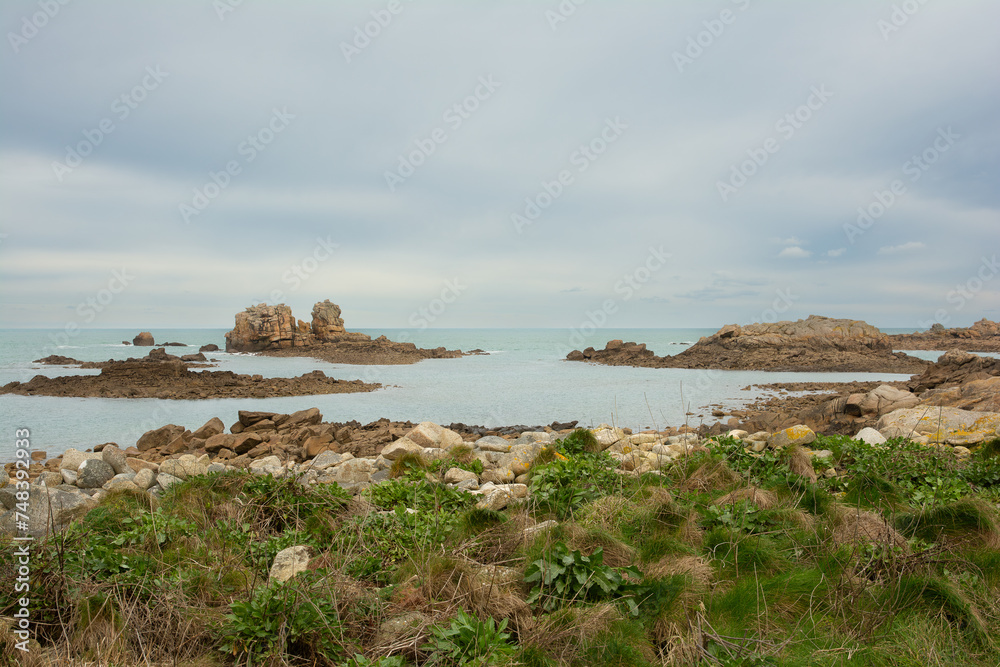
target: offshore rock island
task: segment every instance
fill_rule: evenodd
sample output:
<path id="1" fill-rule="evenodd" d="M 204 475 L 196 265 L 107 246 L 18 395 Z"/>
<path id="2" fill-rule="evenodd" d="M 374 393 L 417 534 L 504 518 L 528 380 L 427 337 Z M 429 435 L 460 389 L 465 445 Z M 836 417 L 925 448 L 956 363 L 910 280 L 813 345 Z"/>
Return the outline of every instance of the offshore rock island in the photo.
<path id="1" fill-rule="evenodd" d="M 613 340 L 602 350 L 589 349 L 571 351 L 565 358 L 570 361 L 586 361 L 608 365 L 668 368 L 773 371 L 844 372 L 880 372 L 909 374 L 922 372 L 931 363 L 893 350 L 892 339 L 877 328 L 862 321 L 829 318 L 813 315 L 804 320 L 740 325 L 726 325 L 713 335 L 701 338 L 695 345 L 676 355 L 660 357 L 656 355 L 643 344 Z"/>
<path id="2" fill-rule="evenodd" d="M 447 350 L 443 347 L 422 350 L 411 343 L 394 342 L 383 336 L 373 340 L 367 334 L 346 331 L 339 306 L 327 300 L 313 305 L 311 324 L 294 318 L 290 307 L 283 304 L 271 306 L 264 304 L 249 307 L 236 315 L 234 329 L 226 334 L 226 351 L 259 353 L 263 355 L 287 357 L 296 356 L 310 357 L 333 363 L 365 365 L 370 364 L 411 364 L 426 359 L 458 358 L 466 354 L 459 350 Z"/>
<path id="3" fill-rule="evenodd" d="M 67 357 L 46 358 L 38 363 L 78 364 L 83 368 L 101 368 L 101 374 L 51 377 L 39 375 L 26 382 L 12 382 L 0 388 L 0 394 L 35 396 L 122 398 L 151 398 L 181 400 L 191 400 L 215 398 L 261 398 L 375 391 L 382 385 L 334 379 L 317 370 L 292 378 L 265 378 L 261 375 L 236 374 L 230 371 L 191 371 L 191 367 L 208 365 L 188 361 L 184 358 L 205 358 L 202 354 L 179 357 L 167 354 L 162 348 L 155 348 L 147 357 L 122 361 L 92 362 L 82 363 Z"/>
<path id="4" fill-rule="evenodd" d="M 927 332 L 908 334 L 899 334 L 890 336 L 896 349 L 926 350 L 947 350 L 958 349 L 970 352 L 1000 352 L 1000 323 L 984 318 L 967 328 L 946 328 L 940 323 L 933 324 Z"/>

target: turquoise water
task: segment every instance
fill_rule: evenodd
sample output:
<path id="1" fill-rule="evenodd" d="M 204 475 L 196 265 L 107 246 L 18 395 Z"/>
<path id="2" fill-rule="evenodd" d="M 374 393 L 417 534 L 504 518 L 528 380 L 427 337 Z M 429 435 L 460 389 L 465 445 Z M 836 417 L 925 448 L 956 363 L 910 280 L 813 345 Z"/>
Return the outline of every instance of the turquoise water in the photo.
<path id="1" fill-rule="evenodd" d="M 612 338 L 642 342 L 659 355 L 677 354 L 715 329 L 602 329 L 589 335 L 562 329 L 429 329 L 419 332 L 383 329 L 361 331 L 374 337 L 383 334 L 394 340 L 408 339 L 420 346 L 487 350 L 490 355 L 426 361 L 406 366 L 359 366 L 332 364 L 308 358 L 276 358 L 220 352 L 206 355 L 219 360 L 218 369 L 269 376 L 295 376 L 318 368 L 333 377 L 382 383 L 384 388 L 374 393 L 259 399 L 223 399 L 195 401 L 0 396 L 0 460 L 10 460 L 16 428 L 30 428 L 33 447 L 54 456 L 70 447 L 85 448 L 109 441 L 129 447 L 146 431 L 172 422 L 194 429 L 216 415 L 228 425 L 235 422 L 240 409 L 288 412 L 318 406 L 327 420 L 369 422 L 382 418 L 496 426 L 578 420 L 584 426 L 605 422 L 633 428 L 663 427 L 712 422 L 710 404 L 736 408 L 760 394 L 742 389 L 752 384 L 798 381 L 900 380 L 908 376 L 859 373 L 780 373 L 611 367 L 563 361 L 568 350 L 592 345 L 599 348 Z M 0 330 L 0 385 L 41 375 L 96 374 L 100 371 L 43 366 L 30 361 L 56 353 L 89 362 L 145 355 L 150 349 L 121 345 L 138 333 L 134 330 L 85 330 L 72 333 L 40 330 Z M 192 347 L 167 349 L 172 354 L 192 353 L 208 342 L 224 347 L 224 329 L 152 330 L 155 340 L 187 343 Z M 936 358 L 937 352 L 920 353 L 920 357 Z"/>

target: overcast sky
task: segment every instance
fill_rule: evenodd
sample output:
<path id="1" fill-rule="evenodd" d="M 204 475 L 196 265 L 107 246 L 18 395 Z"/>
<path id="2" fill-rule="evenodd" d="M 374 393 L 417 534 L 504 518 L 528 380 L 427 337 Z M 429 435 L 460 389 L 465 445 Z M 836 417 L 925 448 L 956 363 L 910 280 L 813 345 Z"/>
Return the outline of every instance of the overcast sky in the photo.
<path id="1" fill-rule="evenodd" d="M 822 315 L 863 319 L 883 327 L 965 326 L 981 318 L 1000 319 L 1000 38 L 1000 5 L 994 1 L 816 2 L 479 2 L 416 0 L 349 2 L 19 2 L 2 3 L 0 174 L 0 327 L 230 327 L 236 312 L 253 303 L 284 301 L 304 320 L 314 302 L 328 298 L 342 306 L 348 327 L 577 327 L 589 321 L 615 327 L 689 327 Z"/>

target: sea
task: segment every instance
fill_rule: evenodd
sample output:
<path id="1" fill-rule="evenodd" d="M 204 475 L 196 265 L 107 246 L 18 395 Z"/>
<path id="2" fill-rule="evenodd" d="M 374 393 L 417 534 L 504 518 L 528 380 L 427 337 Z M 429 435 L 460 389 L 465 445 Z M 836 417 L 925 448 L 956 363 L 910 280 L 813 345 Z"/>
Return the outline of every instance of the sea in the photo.
<path id="1" fill-rule="evenodd" d="M 537 425 L 574 421 L 585 427 L 605 423 L 635 429 L 714 423 L 713 408 L 736 409 L 768 393 L 752 385 L 806 381 L 888 381 L 908 379 L 906 375 L 879 373 L 813 373 L 666 369 L 616 367 L 564 361 L 567 351 L 591 346 L 602 348 L 609 339 L 641 342 L 658 355 L 675 355 L 717 329 L 601 329 L 593 332 L 559 329 L 427 329 L 420 331 L 393 329 L 361 329 L 369 336 L 411 341 L 423 348 L 481 349 L 489 354 L 451 359 L 432 359 L 409 365 L 337 365 L 309 358 L 276 358 L 220 351 L 205 354 L 218 362 L 215 369 L 275 377 L 292 377 L 318 369 L 338 379 L 380 383 L 383 387 L 375 392 L 257 399 L 178 400 L 77 398 L 0 395 L 0 462 L 13 459 L 16 429 L 29 429 L 31 448 L 52 457 L 70 448 L 86 449 L 112 441 L 124 448 L 134 444 L 144 432 L 170 423 L 195 429 L 216 416 L 228 426 L 236 422 L 239 409 L 286 413 L 318 406 L 325 421 L 370 423 L 381 418 L 488 426 Z M 45 376 L 97 374 L 101 371 L 36 364 L 32 361 L 56 353 L 86 362 L 145 356 L 150 349 L 123 345 L 139 332 L 129 329 L 83 329 L 74 331 L 14 329 L 0 331 L 0 385 Z M 181 342 L 189 347 L 167 347 L 170 354 L 196 353 L 200 346 L 213 343 L 224 349 L 226 329 L 163 329 L 151 331 L 157 342 Z M 934 360 L 941 352 L 917 351 L 913 355 Z M 885 333 L 908 333 L 914 329 L 889 330 Z"/>

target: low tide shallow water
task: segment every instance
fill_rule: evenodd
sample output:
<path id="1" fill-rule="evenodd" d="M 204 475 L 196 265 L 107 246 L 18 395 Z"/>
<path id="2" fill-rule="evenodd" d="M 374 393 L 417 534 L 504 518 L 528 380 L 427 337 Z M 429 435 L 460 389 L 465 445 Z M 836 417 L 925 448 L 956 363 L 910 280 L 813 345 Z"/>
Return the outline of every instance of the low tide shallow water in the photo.
<path id="1" fill-rule="evenodd" d="M 206 355 L 219 360 L 218 369 L 276 377 L 296 376 L 319 368 L 332 377 L 382 383 L 385 388 L 369 393 L 261 399 L 216 399 L 197 401 L 0 396 L 0 461 L 13 456 L 15 428 L 30 428 L 33 448 L 54 456 L 71 447 L 86 448 L 109 441 L 129 447 L 146 431 L 172 422 L 194 429 L 216 415 L 228 425 L 236 421 L 238 409 L 288 412 L 318 406 L 327 421 L 372 421 L 382 418 L 496 426 L 578 420 L 584 426 L 605 422 L 635 429 L 712 422 L 710 404 L 735 408 L 760 396 L 760 390 L 744 391 L 747 385 L 796 381 L 902 380 L 909 376 L 878 373 L 782 373 L 613 367 L 563 361 L 568 349 L 602 345 L 615 338 L 646 343 L 658 355 L 678 353 L 715 329 L 606 329 L 584 340 L 563 329 L 430 329 L 419 332 L 382 329 L 361 331 L 374 337 L 383 334 L 394 340 L 408 339 L 420 346 L 487 350 L 490 355 L 426 361 L 404 366 L 362 366 L 331 364 L 309 358 L 277 358 L 219 352 Z M 100 371 L 38 365 L 31 361 L 54 353 L 89 362 L 146 355 L 149 349 L 122 345 L 138 332 L 131 330 L 87 330 L 70 337 L 58 332 L 35 330 L 0 330 L 0 385 L 39 375 L 96 374 Z M 223 329 L 153 330 L 155 340 L 187 343 L 190 347 L 167 348 L 171 354 L 193 353 L 208 342 L 224 347 Z M 940 352 L 913 352 L 917 356 L 934 360 Z"/>

